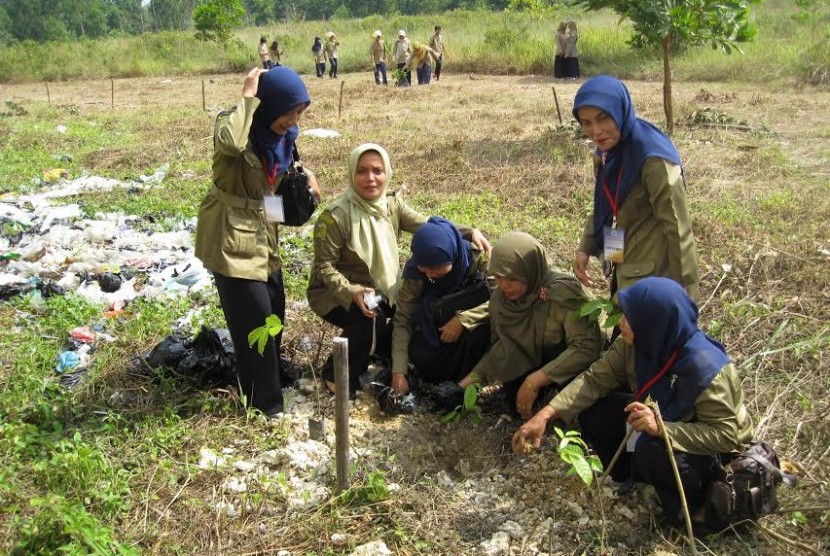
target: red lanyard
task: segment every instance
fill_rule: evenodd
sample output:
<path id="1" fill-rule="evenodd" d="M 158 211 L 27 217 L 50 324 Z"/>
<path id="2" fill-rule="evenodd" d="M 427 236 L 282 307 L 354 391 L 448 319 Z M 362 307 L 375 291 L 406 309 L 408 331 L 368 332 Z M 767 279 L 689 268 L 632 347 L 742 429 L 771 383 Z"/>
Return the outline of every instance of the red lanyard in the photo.
<path id="1" fill-rule="evenodd" d="M 603 153 L 602 160 L 603 183 L 602 184 L 603 190 L 608 200 L 611 207 L 614 220 L 616 223 L 616 219 L 618 210 L 618 199 L 623 168 L 621 162 L 620 165 L 617 181 L 617 185 L 614 196 L 613 198 L 607 184 L 605 169 L 605 157 L 606 153 Z"/>
<path id="2" fill-rule="evenodd" d="M 271 190 L 273 193 L 276 178 L 279 170 L 279 164 L 275 163 L 272 169 L 268 168 L 267 162 L 264 156 L 261 156 L 261 160 L 265 174 Z M 286 138 L 282 137 L 278 146 L 281 149 Z"/>
<path id="3" fill-rule="evenodd" d="M 676 359 L 679 351 L 675 349 L 666 363 L 657 374 L 652 377 L 635 395 L 635 401 L 640 401 L 641 397 L 666 373 L 673 364 Z"/>

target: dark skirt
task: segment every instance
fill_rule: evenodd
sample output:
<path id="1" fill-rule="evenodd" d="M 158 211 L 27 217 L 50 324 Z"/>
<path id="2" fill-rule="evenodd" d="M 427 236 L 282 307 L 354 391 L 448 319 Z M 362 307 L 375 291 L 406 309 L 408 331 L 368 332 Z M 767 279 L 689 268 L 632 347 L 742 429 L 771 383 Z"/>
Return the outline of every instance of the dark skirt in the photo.
<path id="1" fill-rule="evenodd" d="M 489 322 L 480 325 L 471 331 L 464 331 L 457 341 L 453 343 L 442 343 L 437 347 L 430 345 L 419 331 L 415 332 L 410 340 L 409 351 L 410 361 L 415 367 L 420 378 L 428 382 L 437 383 L 448 381 L 457 382 L 470 373 L 475 365 L 489 348 L 491 331 Z"/>
<path id="2" fill-rule="evenodd" d="M 563 69 L 564 73 L 563 77 L 568 78 L 580 78 L 580 71 L 579 66 L 578 57 L 571 57 L 569 58 L 564 58 L 564 65 Z"/>
<path id="3" fill-rule="evenodd" d="M 565 58 L 558 54 L 555 58 L 554 63 L 553 74 L 554 78 L 562 78 L 566 77 L 565 72 Z"/>

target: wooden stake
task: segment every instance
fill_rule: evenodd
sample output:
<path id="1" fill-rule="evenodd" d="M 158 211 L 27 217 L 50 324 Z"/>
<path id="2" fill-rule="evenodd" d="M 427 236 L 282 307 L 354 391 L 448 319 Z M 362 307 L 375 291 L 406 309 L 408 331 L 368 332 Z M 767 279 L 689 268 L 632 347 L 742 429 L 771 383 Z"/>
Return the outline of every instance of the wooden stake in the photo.
<path id="1" fill-rule="evenodd" d="M 349 375 L 348 350 L 348 338 L 336 337 L 333 340 L 333 357 L 335 372 L 335 423 L 336 445 L 336 464 L 337 486 L 338 493 L 348 490 L 349 484 Z"/>
<path id="2" fill-rule="evenodd" d="M 47 81 L 45 84 L 46 85 L 47 99 L 49 105 L 51 105 L 51 97 L 50 93 L 49 84 Z"/>
<path id="3" fill-rule="evenodd" d="M 207 110 L 206 109 L 205 90 L 205 81 L 203 80 L 202 79 L 201 84 L 202 99 L 203 111 Z"/>
<path id="4" fill-rule="evenodd" d="M 111 78 L 111 108 L 114 109 L 114 80 L 115 79 Z"/>
<path id="5" fill-rule="evenodd" d="M 338 110 L 338 118 L 340 118 L 341 114 L 342 106 L 345 81 L 341 81 Z"/>
<path id="6" fill-rule="evenodd" d="M 559 124 L 563 123 L 559 105 L 558 100 L 557 94 L 555 88 L 555 86 L 552 86 L 553 94 L 555 102 L 557 113 Z"/>
<path id="7" fill-rule="evenodd" d="M 677 485 L 686 525 L 688 540 L 691 550 L 693 556 L 697 556 L 696 541 L 693 532 L 691 519 L 684 490 L 671 444 L 668 434 L 665 428 L 659 406 L 656 402 L 647 402 L 646 405 L 651 408 L 654 413 L 657 424 L 660 429 L 662 436 Z"/>

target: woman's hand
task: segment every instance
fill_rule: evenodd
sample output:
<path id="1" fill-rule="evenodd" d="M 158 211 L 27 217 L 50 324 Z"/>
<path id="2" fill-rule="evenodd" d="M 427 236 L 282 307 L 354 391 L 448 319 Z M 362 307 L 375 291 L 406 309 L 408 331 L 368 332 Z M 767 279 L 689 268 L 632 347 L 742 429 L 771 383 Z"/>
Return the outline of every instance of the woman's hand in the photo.
<path id="1" fill-rule="evenodd" d="M 453 316 L 446 324 L 438 329 L 441 333 L 440 340 L 444 343 L 455 343 L 459 338 L 463 332 L 464 328 L 458 316 Z"/>
<path id="2" fill-rule="evenodd" d="M 369 309 L 366 305 L 365 301 L 364 296 L 368 294 L 373 296 L 375 293 L 374 289 L 370 288 L 364 288 L 358 291 L 353 294 L 353 302 L 361 311 L 367 318 L 374 318 L 376 315 L 375 311 Z"/>
<path id="3" fill-rule="evenodd" d="M 572 264 L 574 273 L 581 283 L 590 287 L 596 286 L 594 282 L 591 278 L 588 272 L 588 266 L 589 256 L 585 253 L 581 251 L 577 251 Z"/>
<path id="4" fill-rule="evenodd" d="M 409 385 L 407 375 L 402 373 L 392 373 L 392 389 L 398 394 L 405 394 L 409 392 Z"/>
<path id="5" fill-rule="evenodd" d="M 474 246 L 480 251 L 485 252 L 488 256 L 491 254 L 492 248 L 489 242 L 480 230 L 473 228 L 470 234 L 470 243 Z"/>
<path id="6" fill-rule="evenodd" d="M 306 168 L 304 169 L 308 177 L 308 183 L 317 198 L 318 202 L 322 202 L 322 194 L 319 186 L 319 182 L 313 172 L 312 172 Z"/>
<path id="7" fill-rule="evenodd" d="M 557 416 L 555 409 L 550 406 L 546 406 L 539 411 L 529 420 L 522 425 L 513 435 L 511 445 L 515 454 L 524 454 L 539 448 L 549 420 Z"/>
<path id="8" fill-rule="evenodd" d="M 516 408 L 521 417 L 526 420 L 531 417 L 533 405 L 537 398 L 540 390 L 540 387 L 531 379 L 532 375 L 529 375 L 522 383 L 517 393 L 516 400 Z"/>
<path id="9" fill-rule="evenodd" d="M 625 407 L 625 412 L 628 412 L 627 422 L 635 431 L 644 432 L 653 437 L 657 437 L 661 435 L 661 430 L 657 422 L 656 416 L 651 408 L 639 402 L 633 402 Z"/>
<path id="10" fill-rule="evenodd" d="M 262 68 L 253 68 L 247 75 L 243 87 L 242 96 L 246 98 L 252 98 L 256 96 L 260 75 L 268 71 Z"/>

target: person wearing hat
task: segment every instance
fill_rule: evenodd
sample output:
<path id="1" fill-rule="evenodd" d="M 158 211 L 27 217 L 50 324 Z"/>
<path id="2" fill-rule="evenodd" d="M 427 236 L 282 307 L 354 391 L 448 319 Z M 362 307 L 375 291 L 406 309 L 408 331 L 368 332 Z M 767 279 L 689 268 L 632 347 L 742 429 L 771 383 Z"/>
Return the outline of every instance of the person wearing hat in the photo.
<path id="1" fill-rule="evenodd" d="M 258 53 L 264 70 L 270 69 L 273 65 L 269 50 L 267 43 L 267 39 L 265 35 L 261 36 L 258 48 Z"/>
<path id="2" fill-rule="evenodd" d="M 387 52 L 385 42 L 382 38 L 382 33 L 379 29 L 374 32 L 374 39 L 369 49 L 369 53 L 374 67 L 374 77 L 376 85 L 381 85 L 381 75 L 383 85 L 388 85 L 386 72 Z"/>
<path id="3" fill-rule="evenodd" d="M 199 207 L 195 243 L 195 255 L 212 274 L 233 344 L 241 398 L 271 418 L 284 410 L 280 355 L 281 334 L 269 339 L 261 353 L 248 343 L 248 335 L 274 313 L 284 322 L 286 301 L 278 243 L 280 229 L 278 212 L 271 209 L 280 201 L 275 194 L 291 163 L 294 144 L 299 134 L 298 121 L 311 102 L 302 78 L 287 66 L 277 66 L 269 70 L 254 68 L 246 76 L 240 101 L 225 123 L 216 131 L 212 165 L 212 186 Z M 319 186 L 313 174 L 306 168 L 311 186 L 319 196 Z"/>
<path id="4" fill-rule="evenodd" d="M 329 78 L 337 78 L 338 62 L 338 54 L 337 49 L 340 43 L 334 32 L 330 31 L 326 33 L 325 52 L 327 58 L 328 58 L 330 65 Z"/>
<path id="5" fill-rule="evenodd" d="M 397 65 L 397 69 L 402 69 L 406 68 L 409 62 L 411 54 L 411 46 L 404 30 L 399 30 L 398 37 L 393 49 L 393 57 Z M 406 74 L 407 78 L 407 82 L 411 85 L 411 71 L 407 70 Z"/>

